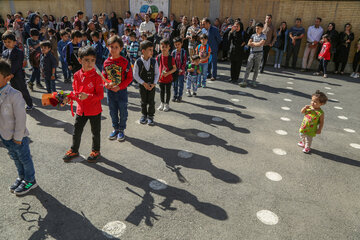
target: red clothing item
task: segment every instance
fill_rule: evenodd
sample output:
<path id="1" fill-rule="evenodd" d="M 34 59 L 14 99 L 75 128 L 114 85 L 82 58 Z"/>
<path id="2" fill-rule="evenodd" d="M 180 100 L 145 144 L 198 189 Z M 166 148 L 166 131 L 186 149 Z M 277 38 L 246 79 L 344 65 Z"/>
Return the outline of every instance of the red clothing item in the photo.
<path id="1" fill-rule="evenodd" d="M 122 90 L 128 87 L 128 85 L 132 82 L 133 78 L 131 66 L 127 69 L 129 63 L 128 62 L 124 57 L 120 56 L 119 58 L 113 59 L 110 57 L 106 59 L 103 66 L 104 66 L 103 75 L 107 82 L 110 83 L 112 82 L 119 86 L 120 90 Z"/>
<path id="2" fill-rule="evenodd" d="M 319 54 L 319 57 L 323 57 L 326 60 L 330 60 L 331 58 L 331 53 L 330 51 L 331 47 L 331 43 L 329 42 L 327 42 L 323 44 L 321 50 Z"/>
<path id="3" fill-rule="evenodd" d="M 83 68 L 74 74 L 73 89 L 72 93 L 69 98 L 77 102 L 77 106 L 76 113 L 81 116 L 94 116 L 99 114 L 102 112 L 101 101 L 103 99 L 104 95 L 103 83 L 102 79 L 96 72 L 95 68 L 89 71 L 85 72 L 84 73 Z M 80 100 L 78 97 L 79 93 L 83 93 L 88 94 L 88 98 L 84 100 Z"/>
<path id="4" fill-rule="evenodd" d="M 158 58 L 160 57 L 156 58 L 160 60 L 159 63 L 158 61 L 160 77 L 159 82 L 162 83 L 171 83 L 173 79 L 172 74 L 171 74 L 166 77 L 164 77 L 162 76 L 163 72 L 164 71 L 168 72 L 170 68 L 169 69 L 168 62 L 169 61 L 168 58 L 169 56 L 163 56 L 162 53 L 160 59 Z M 175 60 L 174 58 L 170 56 L 171 57 L 172 59 L 171 63 L 173 67 L 175 64 Z"/>
<path id="5" fill-rule="evenodd" d="M 178 70 L 182 70 L 181 74 L 180 72 L 178 76 L 185 75 L 185 72 L 187 64 L 187 55 L 185 50 L 183 54 L 183 59 L 181 59 L 181 51 L 184 49 L 180 49 L 182 50 L 178 52 L 179 51 L 175 50 L 176 51 L 175 58 L 176 66 Z"/>

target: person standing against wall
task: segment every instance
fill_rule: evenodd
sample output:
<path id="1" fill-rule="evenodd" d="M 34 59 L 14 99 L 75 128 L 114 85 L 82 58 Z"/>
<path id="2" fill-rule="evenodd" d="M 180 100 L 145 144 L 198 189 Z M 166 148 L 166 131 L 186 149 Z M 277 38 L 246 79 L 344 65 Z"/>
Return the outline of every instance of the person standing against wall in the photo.
<path id="1" fill-rule="evenodd" d="M 292 27 L 289 32 L 289 38 L 287 52 L 285 66 L 285 68 L 289 67 L 289 63 L 291 56 L 292 58 L 292 68 L 296 70 L 296 65 L 299 51 L 300 49 L 302 38 L 303 38 L 305 33 L 305 29 L 301 26 L 301 22 L 302 22 L 301 18 L 296 18 L 295 22 L 295 26 Z"/>
<path id="2" fill-rule="evenodd" d="M 269 52 L 272 46 L 274 45 L 277 38 L 277 36 L 275 28 L 272 24 L 272 15 L 267 13 L 263 30 L 263 34 L 266 35 L 266 39 L 265 44 L 263 47 L 263 57 L 262 66 L 260 72 L 261 73 L 265 72 L 264 71 L 264 68 L 266 64 Z"/>
<path id="3" fill-rule="evenodd" d="M 344 70 L 346 66 L 348 60 L 350 49 L 351 43 L 354 39 L 354 33 L 351 31 L 352 27 L 350 23 L 346 23 L 344 27 L 344 31 L 340 33 L 339 38 L 339 42 L 336 53 L 334 58 L 335 64 L 335 74 L 338 73 L 339 67 L 341 63 L 341 65 L 340 74 L 343 75 L 344 74 Z"/>
<path id="4" fill-rule="evenodd" d="M 245 40 L 244 35 L 243 24 L 240 22 L 236 21 L 234 25 L 232 27 L 228 36 L 229 41 L 231 46 L 230 50 L 231 70 L 231 78 L 229 82 L 233 83 L 237 83 L 238 82 L 241 69 L 242 61 L 244 53 Z"/>

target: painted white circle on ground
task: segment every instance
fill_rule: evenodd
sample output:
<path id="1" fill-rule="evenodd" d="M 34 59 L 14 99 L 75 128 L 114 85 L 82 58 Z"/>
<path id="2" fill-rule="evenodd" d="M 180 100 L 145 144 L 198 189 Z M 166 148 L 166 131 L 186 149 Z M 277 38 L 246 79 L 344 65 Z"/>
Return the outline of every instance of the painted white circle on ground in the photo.
<path id="1" fill-rule="evenodd" d="M 229 107 L 225 107 L 224 110 L 229 111 L 235 110 L 233 108 Z"/>
<path id="2" fill-rule="evenodd" d="M 290 80 L 294 80 L 294 78 L 287 78 Z"/>
<path id="3" fill-rule="evenodd" d="M 338 116 L 338 118 L 343 120 L 347 120 L 349 119 L 345 116 Z"/>
<path id="4" fill-rule="evenodd" d="M 282 99 L 287 102 L 292 102 L 292 100 L 287 98 L 284 98 L 286 99 Z"/>
<path id="5" fill-rule="evenodd" d="M 325 89 L 330 90 L 332 89 L 329 87 L 325 87 Z"/>
<path id="6" fill-rule="evenodd" d="M 241 100 L 237 99 L 231 99 L 231 101 L 235 102 L 239 102 Z"/>
<path id="7" fill-rule="evenodd" d="M 328 99 L 331 101 L 335 102 L 339 102 L 339 100 L 337 99 Z"/>
<path id="8" fill-rule="evenodd" d="M 248 94 L 244 92 L 240 92 L 237 94 L 242 95 L 246 95 Z"/>
<path id="9" fill-rule="evenodd" d="M 290 84 L 291 85 L 295 83 L 291 82 L 287 82 L 287 84 Z"/>
<path id="10" fill-rule="evenodd" d="M 357 149 L 360 149 L 360 144 L 352 143 L 351 142 L 350 146 Z"/>
<path id="11" fill-rule="evenodd" d="M 194 155 L 190 152 L 186 151 L 179 151 L 178 153 L 178 157 L 188 159 L 186 158 L 190 158 Z"/>
<path id="12" fill-rule="evenodd" d="M 282 130 L 276 130 L 275 132 L 280 135 L 287 135 L 288 133 L 286 131 Z"/>
<path id="13" fill-rule="evenodd" d="M 280 156 L 285 155 L 287 154 L 285 150 L 279 148 L 275 148 L 274 150 L 273 148 L 273 153 L 277 154 L 278 155 L 282 155 Z"/>
<path id="14" fill-rule="evenodd" d="M 356 131 L 352 129 L 346 128 L 344 128 L 344 131 L 351 133 L 355 133 Z"/>
<path id="15" fill-rule="evenodd" d="M 256 213 L 258 219 L 263 223 L 267 225 L 275 225 L 277 224 L 279 220 L 278 216 L 274 213 L 268 210 L 260 210 L 262 211 L 258 211 L 257 214 Z"/>
<path id="16" fill-rule="evenodd" d="M 335 95 L 335 94 L 331 92 L 327 92 L 328 95 Z"/>
<path id="17" fill-rule="evenodd" d="M 286 87 L 287 89 L 292 90 L 293 90 L 293 87 Z"/>
<path id="18" fill-rule="evenodd" d="M 290 118 L 284 117 L 279 118 L 283 121 L 292 121 L 289 119 Z"/>
<path id="19" fill-rule="evenodd" d="M 342 110 L 343 108 L 339 106 L 334 106 L 335 109 Z"/>
<path id="20" fill-rule="evenodd" d="M 203 138 L 209 138 L 210 136 L 210 134 L 205 132 L 199 132 L 197 135 L 198 137 Z"/>
<path id="21" fill-rule="evenodd" d="M 287 111 L 291 109 L 288 107 L 281 107 L 282 110 L 286 110 Z"/>
<path id="22" fill-rule="evenodd" d="M 154 180 L 149 183 L 149 187 L 155 190 L 163 190 L 167 188 L 167 184 L 164 180 L 160 179 L 156 179 L 158 180 Z"/>
<path id="23" fill-rule="evenodd" d="M 282 180 L 282 176 L 279 174 L 275 172 L 269 171 L 270 172 L 266 172 L 265 176 L 269 179 L 273 181 L 280 181 Z"/>
<path id="24" fill-rule="evenodd" d="M 114 221 L 106 224 L 102 229 L 103 233 L 106 237 L 111 239 L 114 238 L 118 238 L 122 236 L 125 232 L 126 228 L 126 226 L 123 222 L 119 221 Z"/>
<path id="25" fill-rule="evenodd" d="M 222 122 L 223 120 L 223 119 L 218 117 L 214 117 L 213 116 L 212 121 L 218 122 Z"/>

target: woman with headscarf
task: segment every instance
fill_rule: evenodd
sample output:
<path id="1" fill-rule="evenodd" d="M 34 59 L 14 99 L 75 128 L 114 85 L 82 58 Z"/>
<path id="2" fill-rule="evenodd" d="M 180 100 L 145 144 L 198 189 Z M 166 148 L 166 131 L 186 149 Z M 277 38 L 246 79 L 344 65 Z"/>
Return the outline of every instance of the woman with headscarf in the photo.
<path id="1" fill-rule="evenodd" d="M 110 29 L 115 29 L 116 33 L 118 30 L 118 22 L 117 17 L 115 12 L 112 12 L 110 15 L 111 19 L 110 17 Z"/>
<path id="2" fill-rule="evenodd" d="M 275 43 L 273 47 L 273 49 L 275 52 L 275 61 L 274 68 L 276 68 L 280 69 L 281 67 L 282 59 L 284 52 L 285 51 L 287 47 L 288 37 L 288 33 L 287 24 L 286 22 L 282 22 L 280 25 L 280 26 L 276 33 L 277 33 L 277 38 Z"/>
<path id="3" fill-rule="evenodd" d="M 234 24 L 234 20 L 230 18 L 228 18 L 227 23 L 227 27 L 226 27 L 222 37 L 223 37 L 223 42 L 222 40 L 221 47 L 223 52 L 221 61 L 226 61 L 228 58 L 228 53 L 230 49 L 230 45 L 229 36 L 230 31 L 231 31 Z M 239 22 L 242 24 L 240 21 Z"/>
<path id="4" fill-rule="evenodd" d="M 243 24 L 239 21 L 235 21 L 228 34 L 228 39 L 229 45 L 231 45 L 230 53 L 231 67 L 231 78 L 229 82 L 233 83 L 237 83 L 238 81 L 241 69 L 242 61 L 244 54 L 245 39 L 244 36 Z"/>
<path id="5" fill-rule="evenodd" d="M 335 29 L 335 23 L 332 23 L 332 22 L 328 24 L 328 26 L 327 30 L 323 35 L 327 34 L 330 38 L 331 50 L 331 58 L 333 58 L 334 54 L 336 51 L 339 39 L 339 34 Z M 322 44 L 317 44 L 319 45 L 317 51 L 317 56 L 318 56 L 322 48 Z"/>
<path id="6" fill-rule="evenodd" d="M 352 29 L 352 25 L 350 23 L 346 23 L 344 27 L 344 31 L 340 33 L 339 38 L 339 42 L 335 55 L 334 59 L 335 65 L 335 72 L 333 73 L 337 74 L 339 69 L 340 63 L 341 65 L 340 74 L 342 75 L 344 74 L 344 70 L 346 66 L 348 60 L 351 43 L 354 39 L 354 33 L 350 30 Z"/>
<path id="7" fill-rule="evenodd" d="M 60 30 L 63 30 L 67 28 L 72 28 L 72 25 L 70 21 L 68 21 L 68 17 L 67 16 L 63 16 L 61 19 L 60 28 L 59 26 Z"/>
<path id="8" fill-rule="evenodd" d="M 36 28 L 39 32 L 41 29 L 41 21 L 40 16 L 36 13 L 31 13 L 28 17 L 29 21 L 26 23 L 25 24 L 23 33 L 24 35 L 24 43 L 30 36 L 30 30 L 34 28 Z M 42 39 L 42 35 L 40 33 L 40 38 L 38 39 Z"/>

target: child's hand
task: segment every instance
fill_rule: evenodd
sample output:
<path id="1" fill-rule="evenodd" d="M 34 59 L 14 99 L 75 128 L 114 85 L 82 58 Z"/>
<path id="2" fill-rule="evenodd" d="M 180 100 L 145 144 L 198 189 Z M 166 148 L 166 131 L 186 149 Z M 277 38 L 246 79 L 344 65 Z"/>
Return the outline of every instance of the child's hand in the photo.
<path id="1" fill-rule="evenodd" d="M 71 100 L 67 97 L 65 97 L 63 101 L 64 104 L 69 104 Z M 63 106 L 62 104 L 61 106 Z"/>
<path id="2" fill-rule="evenodd" d="M 316 133 L 317 134 L 321 134 L 321 129 L 318 129 Z"/>
<path id="3" fill-rule="evenodd" d="M 21 145 L 23 143 L 20 141 L 13 140 L 14 143 L 18 145 Z"/>
<path id="4" fill-rule="evenodd" d="M 80 94 L 79 92 L 79 98 L 80 100 L 84 100 L 88 98 L 89 95 L 85 93 L 81 92 Z"/>
<path id="5" fill-rule="evenodd" d="M 68 69 L 71 70 L 72 70 L 72 66 L 68 66 Z"/>
<path id="6" fill-rule="evenodd" d="M 144 82 L 142 85 L 144 86 L 146 90 L 149 90 L 150 87 L 148 83 Z"/>
<path id="7" fill-rule="evenodd" d="M 115 87 L 114 85 L 111 89 L 112 91 L 117 92 L 121 89 L 120 88 L 117 84 Z"/>
<path id="8" fill-rule="evenodd" d="M 157 85 L 153 84 L 150 84 L 149 88 L 150 86 L 149 91 L 150 91 Z"/>

